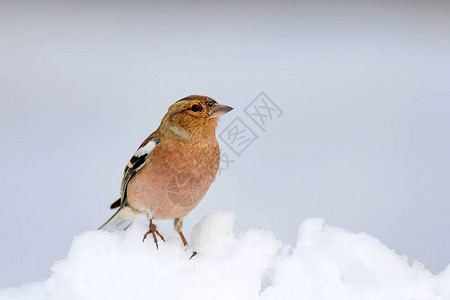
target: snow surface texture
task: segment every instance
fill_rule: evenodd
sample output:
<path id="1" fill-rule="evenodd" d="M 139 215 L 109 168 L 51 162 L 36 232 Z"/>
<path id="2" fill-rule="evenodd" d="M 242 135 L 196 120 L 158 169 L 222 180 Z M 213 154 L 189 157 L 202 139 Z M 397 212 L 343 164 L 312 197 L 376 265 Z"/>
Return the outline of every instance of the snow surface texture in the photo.
<path id="1" fill-rule="evenodd" d="M 75 238 L 66 259 L 56 263 L 48 280 L 16 288 L 10 288 L 0 291 L 0 299 L 159 299 L 246 299 L 384 299 L 450 299 L 450 266 L 438 275 L 433 275 L 419 263 L 408 264 L 407 257 L 396 254 L 375 238 L 363 233 L 355 234 L 342 229 L 326 225 L 322 219 L 307 219 L 299 228 L 297 245 L 293 248 L 282 244 L 272 232 L 256 228 L 236 234 L 233 230 L 235 215 L 229 211 L 215 211 L 204 217 L 191 234 L 192 248 L 198 250 L 198 255 L 189 261 L 192 251 L 184 249 L 178 237 L 168 238 L 157 250 L 151 238 L 142 244 L 142 237 L 148 228 L 142 224 L 136 224 L 125 232 L 92 231 L 81 234 Z"/>

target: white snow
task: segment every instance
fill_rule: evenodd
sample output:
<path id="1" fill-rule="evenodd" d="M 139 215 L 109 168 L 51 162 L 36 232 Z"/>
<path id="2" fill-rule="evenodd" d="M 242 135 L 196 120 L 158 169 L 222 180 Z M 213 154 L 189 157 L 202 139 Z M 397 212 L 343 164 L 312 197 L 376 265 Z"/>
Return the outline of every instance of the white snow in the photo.
<path id="1" fill-rule="evenodd" d="M 198 251 L 198 255 L 189 261 L 191 250 L 186 250 L 176 235 L 161 244 L 157 251 L 151 238 L 142 243 L 142 237 L 148 227 L 143 224 L 135 224 L 125 232 L 90 231 L 75 237 L 67 257 L 53 266 L 50 278 L 44 282 L 0 290 L 0 299 L 65 299 L 184 299 L 246 299 L 365 299 L 450 299 L 450 266 L 438 275 L 433 275 L 419 263 L 408 264 L 406 256 L 402 256 L 389 249 L 374 237 L 364 233 L 355 234 L 345 230 L 327 225 L 320 219 L 307 219 L 299 228 L 297 245 L 292 248 L 282 243 L 272 232 L 258 228 L 252 228 L 244 232 L 237 233 L 233 231 L 235 216 L 231 211 L 215 211 L 204 217 L 191 233 L 192 248 Z"/>

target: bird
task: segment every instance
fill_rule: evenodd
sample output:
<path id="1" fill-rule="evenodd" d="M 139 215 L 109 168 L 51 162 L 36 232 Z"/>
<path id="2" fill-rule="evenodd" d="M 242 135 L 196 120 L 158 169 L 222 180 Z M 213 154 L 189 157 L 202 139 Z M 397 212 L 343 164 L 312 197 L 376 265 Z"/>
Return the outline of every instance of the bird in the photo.
<path id="1" fill-rule="evenodd" d="M 221 104 L 209 97 L 198 95 L 191 95 L 177 101 L 169 107 L 158 128 L 144 140 L 125 167 L 120 189 L 120 198 L 109 207 L 116 210 L 112 217 L 103 224 L 99 229 L 115 230 L 119 229 L 126 230 L 138 216 L 145 216 L 149 222 L 149 228 L 143 238 L 143 242 L 150 233 L 158 250 L 157 236 L 165 242 L 164 236 L 158 231 L 152 220 L 173 220 L 174 230 L 179 234 L 184 246 L 189 246 L 182 232 L 184 217 L 195 208 L 205 195 L 215 178 L 219 168 L 220 158 L 220 149 L 215 133 L 219 118 L 234 108 Z"/>

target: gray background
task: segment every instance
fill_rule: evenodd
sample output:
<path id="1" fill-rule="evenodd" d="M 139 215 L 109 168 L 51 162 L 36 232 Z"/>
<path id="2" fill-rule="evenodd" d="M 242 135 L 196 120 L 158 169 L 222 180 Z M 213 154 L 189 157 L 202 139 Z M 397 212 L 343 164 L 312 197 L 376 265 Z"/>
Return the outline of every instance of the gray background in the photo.
<path id="1" fill-rule="evenodd" d="M 191 94 L 203 94 L 236 108 L 220 124 L 220 131 L 238 115 L 260 136 L 215 182 L 202 203 L 185 220 L 186 233 L 208 212 L 215 209 L 231 209 L 237 213 L 237 230 L 244 230 L 254 225 L 273 230 L 286 243 L 295 243 L 297 227 L 307 217 L 324 217 L 329 224 L 374 235 L 389 247 L 423 263 L 436 274 L 450 263 L 449 207 L 450 151 L 450 6 L 448 1 L 346 2 L 299 2 L 195 3 L 173 2 L 169 5 L 147 1 L 101 2 L 1 1 L 0 6 L 0 124 L 2 169 L 0 181 L 1 209 L 0 286 L 15 285 L 47 277 L 52 263 L 64 257 L 74 235 L 97 227 L 112 214 L 107 206 L 118 197 L 123 168 L 143 139 L 156 128 L 171 102 Z M 246 118 L 243 110 L 263 90 L 285 113 L 269 123 L 264 133 Z M 170 222 L 158 222 L 165 235 L 175 235 Z"/>

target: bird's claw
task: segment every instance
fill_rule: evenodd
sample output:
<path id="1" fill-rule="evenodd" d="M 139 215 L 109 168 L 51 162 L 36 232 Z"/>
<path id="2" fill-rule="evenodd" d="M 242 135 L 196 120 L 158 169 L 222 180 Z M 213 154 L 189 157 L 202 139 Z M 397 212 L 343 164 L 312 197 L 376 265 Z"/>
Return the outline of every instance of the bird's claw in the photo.
<path id="1" fill-rule="evenodd" d="M 151 234 L 152 234 L 153 238 L 154 241 L 157 249 L 159 248 L 158 245 L 157 236 L 159 236 L 161 240 L 165 242 L 165 241 L 164 237 L 160 234 L 156 227 L 157 226 L 153 224 L 151 220 L 149 226 L 149 230 L 148 232 L 144 234 L 143 241 L 144 242 L 148 235 Z"/>
<path id="2" fill-rule="evenodd" d="M 190 260 L 198 254 L 196 253 L 198 252 L 194 251 L 193 252 L 189 259 Z"/>

